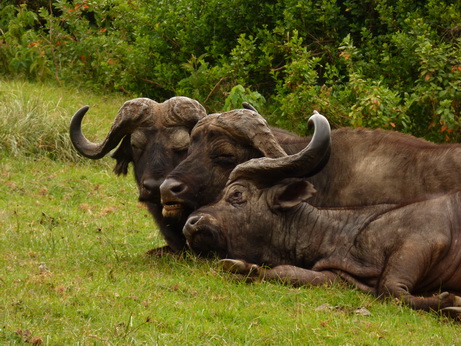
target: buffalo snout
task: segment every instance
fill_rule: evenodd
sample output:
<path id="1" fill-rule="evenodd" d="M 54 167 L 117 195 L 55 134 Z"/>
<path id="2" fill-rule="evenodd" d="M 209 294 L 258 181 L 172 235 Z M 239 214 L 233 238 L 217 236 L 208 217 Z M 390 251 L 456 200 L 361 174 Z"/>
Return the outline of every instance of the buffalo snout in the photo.
<path id="1" fill-rule="evenodd" d="M 187 185 L 173 178 L 168 178 L 163 181 L 163 182 L 160 187 L 160 190 L 163 198 L 161 199 L 176 199 L 183 193 L 187 190 Z"/>
<path id="2" fill-rule="evenodd" d="M 149 202 L 158 203 L 160 199 L 160 186 L 163 182 L 163 178 L 159 179 L 151 178 L 146 178 L 148 179 L 143 179 L 140 184 L 140 191 L 139 200 L 143 202 Z"/>
<path id="3" fill-rule="evenodd" d="M 196 215 L 188 218 L 185 225 L 183 229 L 183 233 L 186 238 L 188 241 L 192 239 L 195 234 L 200 231 L 200 222 L 204 216 Z"/>
<path id="4" fill-rule="evenodd" d="M 179 219 L 182 215 L 185 208 L 184 202 L 180 195 L 184 194 L 187 190 L 187 185 L 173 178 L 166 178 L 160 186 L 161 202 L 163 206 L 162 212 L 164 217 L 175 218 Z"/>
<path id="5" fill-rule="evenodd" d="M 183 233 L 186 239 L 188 246 L 195 252 L 206 257 L 215 255 L 224 256 L 227 252 L 226 240 L 222 231 L 221 227 L 219 227 L 218 222 L 215 218 L 207 214 L 200 214 L 198 215 L 193 215 L 188 218 L 183 229 Z"/>

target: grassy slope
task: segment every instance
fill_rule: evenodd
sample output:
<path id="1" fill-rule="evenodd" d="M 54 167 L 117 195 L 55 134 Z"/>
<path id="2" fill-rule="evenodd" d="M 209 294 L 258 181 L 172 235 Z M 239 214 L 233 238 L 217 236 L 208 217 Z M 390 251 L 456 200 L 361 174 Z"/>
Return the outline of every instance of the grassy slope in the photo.
<path id="1" fill-rule="evenodd" d="M 90 162 L 86 160 L 54 161 L 42 156 L 2 155 L 0 164 L 0 343 L 41 340 L 50 344 L 90 343 L 103 344 L 228 344 L 316 344 L 321 343 L 388 344 L 460 344 L 459 326 L 438 315 L 410 310 L 394 301 L 376 301 L 373 297 L 346 287 L 322 288 L 295 288 L 269 283 L 243 284 L 215 270 L 215 262 L 193 258 L 146 258 L 143 254 L 146 250 L 163 244 L 147 211 L 136 202 L 136 189 L 133 179 L 113 176 L 109 163 Z M 99 103 L 98 110 L 104 116 L 96 136 L 103 136 L 123 99 L 92 96 L 73 90 L 13 82 L 19 93 L 41 88 L 43 96 L 60 94 L 61 99 L 73 99 L 61 109 L 66 117 L 83 104 Z M 55 109 L 58 98 L 46 98 L 48 108 Z M 366 316 L 354 313 L 360 307 L 366 307 L 372 315 Z M 333 305 L 333 310 L 317 309 L 324 304 Z M 11 107 L 3 97 L 3 109 Z M 48 269 L 40 269 L 43 262 Z"/>

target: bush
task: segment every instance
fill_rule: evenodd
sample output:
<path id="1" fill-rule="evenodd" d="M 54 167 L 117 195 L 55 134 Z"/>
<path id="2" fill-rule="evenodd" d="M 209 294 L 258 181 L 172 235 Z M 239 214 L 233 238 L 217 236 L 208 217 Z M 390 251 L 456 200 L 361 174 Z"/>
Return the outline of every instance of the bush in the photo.
<path id="1" fill-rule="evenodd" d="M 160 100 L 179 94 L 195 98 L 213 112 L 229 106 L 231 94 L 246 94 L 233 88 L 239 85 L 250 93 L 258 93 L 266 100 L 263 111 L 272 122 L 305 133 L 306 118 L 316 109 L 328 116 L 334 126 L 360 126 L 393 128 L 437 141 L 459 141 L 460 126 L 461 38 L 461 2 L 430 0 L 416 2 L 408 0 L 359 1 L 324 1 L 298 0 L 257 2 L 253 0 L 211 1 L 147 1 L 127 2 L 119 0 L 61 0 L 17 5 L 18 1 L 3 1 L 0 7 L 0 67 L 4 76 L 18 75 L 37 80 L 53 79 L 61 83 L 76 83 L 100 90 L 112 91 L 117 90 L 130 96 L 144 96 Z"/>

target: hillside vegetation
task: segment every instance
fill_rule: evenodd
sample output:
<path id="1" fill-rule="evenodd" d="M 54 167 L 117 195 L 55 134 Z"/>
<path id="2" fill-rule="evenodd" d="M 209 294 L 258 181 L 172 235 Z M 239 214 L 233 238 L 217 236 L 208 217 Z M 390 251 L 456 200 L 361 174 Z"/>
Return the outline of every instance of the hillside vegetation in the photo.
<path id="1" fill-rule="evenodd" d="M 22 75 L 32 80 L 54 80 L 59 83 L 83 85 L 97 90 L 118 91 L 130 96 L 144 96 L 160 101 L 175 95 L 184 95 L 197 99 L 211 112 L 240 106 L 242 99 L 251 102 L 275 124 L 305 134 L 306 118 L 316 109 L 327 116 L 334 126 L 377 127 L 400 130 L 438 142 L 451 142 L 460 140 L 461 60 L 460 48 L 461 26 L 461 2 L 433 0 L 416 1 L 406 0 L 325 1 L 299 0 L 276 1 L 234 0 L 121 1 L 115 0 L 34 1 L 6 0 L 0 3 L 0 73 L 6 76 Z"/>

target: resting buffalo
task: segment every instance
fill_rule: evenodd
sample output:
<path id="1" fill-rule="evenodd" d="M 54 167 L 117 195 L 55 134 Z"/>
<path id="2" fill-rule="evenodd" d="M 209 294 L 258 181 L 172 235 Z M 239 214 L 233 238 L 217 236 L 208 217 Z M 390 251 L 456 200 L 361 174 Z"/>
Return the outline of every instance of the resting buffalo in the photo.
<path id="1" fill-rule="evenodd" d="M 169 172 L 186 156 L 190 139 L 190 132 L 197 122 L 206 115 L 205 109 L 196 101 L 186 97 L 174 97 L 162 103 L 145 98 L 139 98 L 128 101 L 121 107 L 105 140 L 100 143 L 93 143 L 86 139 L 81 130 L 81 122 L 89 107 L 85 106 L 76 112 L 71 121 L 70 128 L 70 137 L 74 146 L 83 156 L 93 159 L 99 159 L 118 146 L 111 156 L 116 160 L 114 171 L 117 175 L 126 175 L 129 163 L 133 163 L 135 177 L 139 190 L 139 200 L 147 205 L 169 247 L 158 249 L 159 252 L 166 250 L 178 251 L 184 247 L 184 238 L 181 233 L 183 224 L 177 226 L 173 220 L 165 220 L 162 215 L 162 207 L 160 201 L 159 187 Z"/>
<path id="2" fill-rule="evenodd" d="M 238 165 L 232 172 L 220 200 L 214 204 L 203 207 L 192 214 L 184 227 L 184 233 L 190 248 L 202 253 L 215 252 L 221 257 L 236 258 L 222 261 L 224 268 L 241 274 L 262 278 L 280 280 L 298 285 L 320 285 L 338 281 L 350 282 L 361 290 L 380 296 L 392 296 L 400 298 L 414 309 L 433 310 L 445 309 L 454 314 L 461 313 L 461 298 L 456 293 L 461 291 L 461 191 L 451 192 L 432 199 L 426 199 L 406 204 L 389 204 L 351 208 L 316 208 L 308 202 L 315 193 L 314 186 L 303 178 L 317 168 L 329 146 L 329 129 L 326 121 L 316 130 L 312 144 L 297 154 L 279 158 L 260 158 Z"/>
<path id="3" fill-rule="evenodd" d="M 255 112 L 247 109 L 240 109 L 218 114 L 212 114 L 198 122 L 191 135 L 191 141 L 188 156 L 183 163 L 177 166 L 160 187 L 163 206 L 163 213 L 172 219 L 176 218 L 186 220 L 190 212 L 198 207 L 212 202 L 223 188 L 231 170 L 240 162 L 244 162 L 252 158 L 261 156 L 276 157 L 286 154 L 262 117 Z M 287 133 L 286 131 L 277 130 L 281 133 Z"/>
<path id="4" fill-rule="evenodd" d="M 324 161 L 325 167 L 317 174 L 318 169 L 312 172 L 311 181 L 320 192 L 309 201 L 314 205 L 331 207 L 370 205 L 386 203 L 394 203 L 427 195 L 440 193 L 461 187 L 461 145 L 438 145 L 404 134 L 392 131 L 344 128 L 332 131 L 332 148 L 329 160 L 325 157 Z M 171 219 L 177 218 L 181 224 L 192 211 L 215 200 L 223 188 L 232 169 L 238 164 L 253 158 L 264 156 L 272 157 L 299 152 L 308 144 L 311 138 L 302 138 L 283 130 L 270 128 L 260 115 L 250 110 L 236 110 L 219 114 L 210 115 L 198 122 L 191 134 L 191 144 L 187 158 L 174 169 L 160 187 L 164 212 Z"/>

